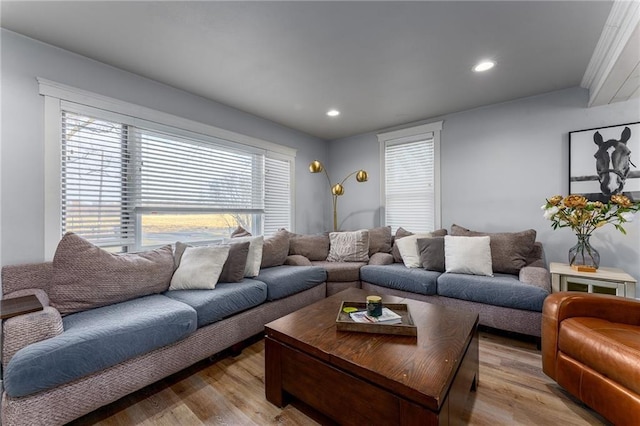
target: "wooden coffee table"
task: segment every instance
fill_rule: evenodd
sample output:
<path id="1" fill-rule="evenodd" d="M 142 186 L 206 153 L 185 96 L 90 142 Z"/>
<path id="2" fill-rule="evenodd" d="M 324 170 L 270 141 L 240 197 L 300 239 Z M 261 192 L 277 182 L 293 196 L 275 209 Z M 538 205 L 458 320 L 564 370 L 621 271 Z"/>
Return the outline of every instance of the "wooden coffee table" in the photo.
<path id="1" fill-rule="evenodd" d="M 418 330 L 417 337 L 337 331 L 335 321 L 342 301 L 364 301 L 368 293 L 360 289 L 348 289 L 265 325 L 265 383 L 267 400 L 280 407 L 286 405 L 290 396 L 298 399 L 340 424 L 351 425 L 373 424 L 388 425 L 443 425 L 463 422 L 473 401 L 469 398 L 478 384 L 478 314 L 393 296 L 383 296 L 383 303 L 407 303 Z"/>

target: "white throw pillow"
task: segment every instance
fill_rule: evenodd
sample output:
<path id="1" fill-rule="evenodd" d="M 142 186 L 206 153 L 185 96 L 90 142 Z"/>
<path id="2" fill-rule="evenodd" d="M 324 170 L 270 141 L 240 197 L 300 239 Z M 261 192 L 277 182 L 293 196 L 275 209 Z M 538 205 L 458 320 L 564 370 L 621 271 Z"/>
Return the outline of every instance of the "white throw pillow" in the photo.
<path id="1" fill-rule="evenodd" d="M 248 236 L 244 237 L 235 237 L 226 239 L 226 243 L 231 244 L 244 242 L 248 242 L 250 243 L 246 266 L 245 267 L 245 277 L 254 277 L 259 274 L 260 270 L 264 240 L 263 236 Z"/>
<path id="2" fill-rule="evenodd" d="M 445 266 L 446 272 L 477 275 L 493 276 L 491 252 L 490 247 L 490 236 L 475 237 L 453 236 L 448 235 L 444 237 L 445 245 Z"/>
<path id="3" fill-rule="evenodd" d="M 330 244 L 330 250 L 327 259 L 330 262 L 367 262 L 369 259 L 369 234 L 368 230 L 359 230 L 350 232 L 332 232 L 329 234 Z"/>
<path id="4" fill-rule="evenodd" d="M 418 233 L 395 240 L 404 264 L 407 268 L 417 268 L 422 267 L 420 260 L 420 256 L 417 239 L 432 237 L 432 233 Z"/>
<path id="5" fill-rule="evenodd" d="M 224 264 L 227 259 L 229 252 L 229 246 L 207 246 L 203 247 L 186 247 L 180 261 L 180 265 L 173 274 L 170 285 L 169 290 L 196 289 L 214 289 L 221 273 Z"/>

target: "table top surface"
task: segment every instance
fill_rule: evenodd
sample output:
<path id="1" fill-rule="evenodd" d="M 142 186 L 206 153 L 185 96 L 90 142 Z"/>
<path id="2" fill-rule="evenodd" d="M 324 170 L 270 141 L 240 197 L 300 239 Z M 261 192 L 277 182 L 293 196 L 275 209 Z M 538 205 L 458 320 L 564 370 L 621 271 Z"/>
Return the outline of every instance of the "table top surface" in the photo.
<path id="1" fill-rule="evenodd" d="M 267 324 L 265 333 L 271 338 L 315 357 L 342 370 L 365 379 L 431 408 L 439 408 L 444 399 L 477 328 L 479 314 L 404 298 L 383 295 L 383 303 L 406 303 L 418 330 L 418 337 L 339 331 L 335 328 L 337 315 L 343 301 L 364 301 L 369 292 L 359 289 L 348 289 Z"/>
<path id="2" fill-rule="evenodd" d="M 551 262 L 549 265 L 550 274 L 557 274 L 594 279 L 599 280 L 615 281 L 630 282 L 635 283 L 636 279 L 621 269 L 609 267 L 600 267 L 594 272 L 582 272 L 574 270 L 569 264 L 567 264 L 556 262 Z"/>

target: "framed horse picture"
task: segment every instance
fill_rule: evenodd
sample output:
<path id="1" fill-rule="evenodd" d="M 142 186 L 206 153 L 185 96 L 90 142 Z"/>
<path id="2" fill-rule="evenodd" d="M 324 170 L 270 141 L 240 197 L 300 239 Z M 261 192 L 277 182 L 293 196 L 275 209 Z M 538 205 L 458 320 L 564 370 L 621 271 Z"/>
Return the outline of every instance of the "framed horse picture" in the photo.
<path id="1" fill-rule="evenodd" d="M 634 201 L 640 200 L 640 122 L 637 122 L 569 132 L 569 193 L 583 195 L 591 201 L 598 201 L 607 202 L 613 194 L 624 194 Z"/>

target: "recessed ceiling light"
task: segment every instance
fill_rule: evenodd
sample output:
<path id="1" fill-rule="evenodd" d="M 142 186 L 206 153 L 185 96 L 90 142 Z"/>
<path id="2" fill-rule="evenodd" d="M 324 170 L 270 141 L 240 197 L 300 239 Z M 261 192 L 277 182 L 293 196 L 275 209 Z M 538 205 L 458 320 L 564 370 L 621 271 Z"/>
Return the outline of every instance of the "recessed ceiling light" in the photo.
<path id="1" fill-rule="evenodd" d="M 488 60 L 486 60 L 478 63 L 473 69 L 473 71 L 478 72 L 483 72 L 488 70 L 494 67 L 496 62 Z"/>
<path id="2" fill-rule="evenodd" d="M 340 115 L 340 111 L 333 109 L 330 110 L 325 114 L 331 117 L 335 117 L 339 115 Z"/>

